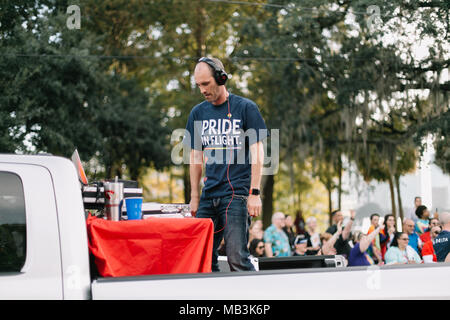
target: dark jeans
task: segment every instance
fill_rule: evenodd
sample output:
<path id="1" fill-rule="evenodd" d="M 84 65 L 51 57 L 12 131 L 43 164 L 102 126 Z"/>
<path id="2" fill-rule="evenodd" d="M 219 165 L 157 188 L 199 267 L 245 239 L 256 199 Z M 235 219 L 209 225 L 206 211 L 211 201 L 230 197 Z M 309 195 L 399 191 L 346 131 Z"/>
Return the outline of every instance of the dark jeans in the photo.
<path id="1" fill-rule="evenodd" d="M 248 241 L 248 231 L 251 218 L 248 214 L 247 205 L 247 197 L 240 195 L 234 195 L 233 201 L 231 195 L 225 197 L 210 199 L 201 199 L 196 216 L 198 218 L 212 218 L 214 225 L 214 236 L 212 266 L 212 271 L 219 271 L 218 260 L 218 249 L 223 238 L 225 240 L 227 259 L 231 271 L 254 271 L 255 269 L 249 258 L 249 252 L 247 247 Z"/>

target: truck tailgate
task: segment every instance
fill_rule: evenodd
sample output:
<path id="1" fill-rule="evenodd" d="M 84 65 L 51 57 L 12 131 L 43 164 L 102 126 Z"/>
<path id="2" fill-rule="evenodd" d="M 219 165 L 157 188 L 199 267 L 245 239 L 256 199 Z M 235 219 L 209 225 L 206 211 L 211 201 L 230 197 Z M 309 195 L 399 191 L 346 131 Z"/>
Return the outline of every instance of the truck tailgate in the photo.
<path id="1" fill-rule="evenodd" d="M 104 278 L 96 280 L 92 283 L 92 298 L 96 300 L 128 299 L 197 300 L 251 300 L 326 299 L 408 299 L 412 298 L 429 299 L 450 299 L 450 293 L 450 264 L 425 265 L 352 267 L 334 269 L 330 268 L 310 269 L 267 270 L 256 272 L 194 274 L 142 276 L 138 277 Z"/>

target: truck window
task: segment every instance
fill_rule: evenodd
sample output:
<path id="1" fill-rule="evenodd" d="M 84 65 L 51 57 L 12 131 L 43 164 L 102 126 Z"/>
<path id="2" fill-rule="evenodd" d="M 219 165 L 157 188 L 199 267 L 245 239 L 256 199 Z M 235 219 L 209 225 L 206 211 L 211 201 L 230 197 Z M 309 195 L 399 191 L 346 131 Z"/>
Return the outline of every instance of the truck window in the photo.
<path id="1" fill-rule="evenodd" d="M 19 272 L 25 263 L 26 253 L 26 223 L 24 195 L 22 182 L 19 176 L 13 173 L 7 172 L 0 172 L 0 272 Z"/>

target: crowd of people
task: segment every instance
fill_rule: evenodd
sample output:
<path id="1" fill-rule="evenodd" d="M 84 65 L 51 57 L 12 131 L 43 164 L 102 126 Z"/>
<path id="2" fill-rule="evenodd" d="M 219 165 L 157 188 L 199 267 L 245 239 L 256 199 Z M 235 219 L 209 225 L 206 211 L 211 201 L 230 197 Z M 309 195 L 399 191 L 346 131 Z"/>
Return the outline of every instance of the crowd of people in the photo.
<path id="1" fill-rule="evenodd" d="M 323 233 L 317 232 L 317 221 L 315 217 L 308 217 L 305 222 L 301 212 L 297 212 L 295 220 L 289 215 L 279 212 L 274 213 L 272 217 L 272 224 L 264 231 L 261 219 L 253 221 L 249 229 L 249 251 L 252 257 L 275 257 L 321 255 L 342 255 L 346 260 L 348 266 L 367 266 L 371 265 L 412 264 L 446 262 L 450 262 L 450 213 L 446 212 L 432 215 L 426 206 L 422 205 L 420 197 L 416 197 L 414 215 L 409 215 L 403 219 L 400 229 L 393 214 L 388 214 L 382 217 L 377 213 L 373 213 L 370 217 L 370 226 L 367 232 L 352 231 L 353 222 L 355 218 L 355 211 L 350 210 L 350 219 L 344 224 L 344 216 L 340 209 L 332 212 L 332 225 Z"/>

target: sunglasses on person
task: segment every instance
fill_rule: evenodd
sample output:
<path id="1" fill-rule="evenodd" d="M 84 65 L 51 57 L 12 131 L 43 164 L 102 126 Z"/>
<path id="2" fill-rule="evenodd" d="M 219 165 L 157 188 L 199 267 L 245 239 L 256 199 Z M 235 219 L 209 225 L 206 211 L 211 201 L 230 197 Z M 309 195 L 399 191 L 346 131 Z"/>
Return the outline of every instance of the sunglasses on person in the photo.
<path id="1" fill-rule="evenodd" d="M 433 231 L 433 235 L 439 235 L 440 232 L 439 231 L 435 231 L 434 233 Z"/>
<path id="2" fill-rule="evenodd" d="M 257 249 L 264 249 L 264 248 L 263 244 L 262 246 L 257 246 Z"/>

